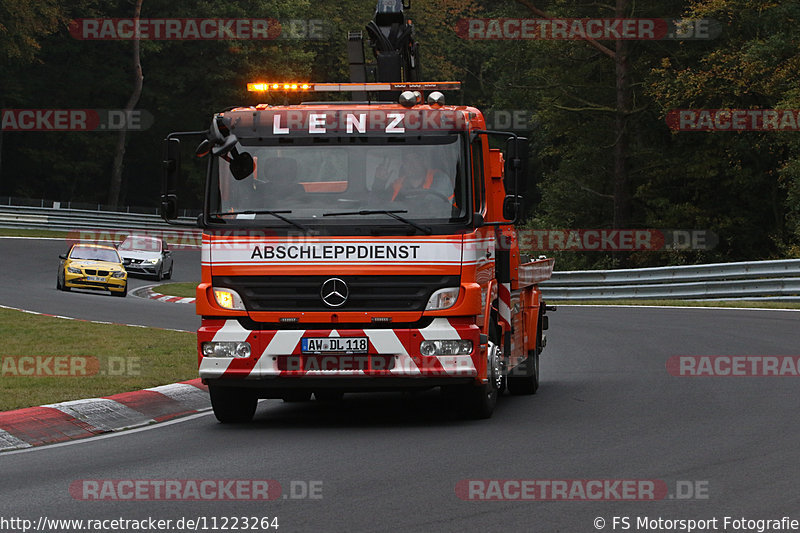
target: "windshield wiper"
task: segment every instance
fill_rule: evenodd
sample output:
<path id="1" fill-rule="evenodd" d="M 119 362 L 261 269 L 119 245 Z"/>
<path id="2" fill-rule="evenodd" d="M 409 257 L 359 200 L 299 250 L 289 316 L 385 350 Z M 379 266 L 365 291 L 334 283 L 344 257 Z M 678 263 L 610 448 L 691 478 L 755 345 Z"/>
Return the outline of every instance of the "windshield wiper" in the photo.
<path id="1" fill-rule="evenodd" d="M 358 215 L 363 216 L 377 214 L 384 214 L 413 227 L 426 234 L 431 234 L 432 232 L 431 228 L 421 226 L 410 220 L 400 216 L 396 213 L 407 213 L 407 210 L 359 210 L 361 211 L 344 212 L 324 213 L 323 216 L 337 216 Z"/>
<path id="2" fill-rule="evenodd" d="M 281 214 L 289 214 L 293 211 L 289 210 L 276 211 L 268 210 L 243 210 L 245 211 L 220 212 L 210 213 L 209 216 L 219 218 L 226 215 L 232 216 L 239 215 L 260 215 L 264 214 L 273 216 L 289 224 L 290 224 L 303 231 L 309 231 L 309 228 L 299 223 L 285 217 Z"/>

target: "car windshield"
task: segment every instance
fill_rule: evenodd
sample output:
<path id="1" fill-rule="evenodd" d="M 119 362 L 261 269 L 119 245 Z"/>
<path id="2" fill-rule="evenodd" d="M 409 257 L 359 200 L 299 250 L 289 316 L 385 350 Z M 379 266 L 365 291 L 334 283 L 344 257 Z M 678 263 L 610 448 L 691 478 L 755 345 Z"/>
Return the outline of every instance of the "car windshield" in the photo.
<path id="1" fill-rule="evenodd" d="M 121 262 L 118 254 L 115 250 L 107 248 L 101 248 L 82 246 L 74 246 L 70 254 L 70 258 L 78 260 L 90 260 L 103 261 L 117 263 Z"/>
<path id="2" fill-rule="evenodd" d="M 150 237 L 134 236 L 129 236 L 119 245 L 118 250 L 123 251 L 136 251 L 157 252 L 161 252 L 161 240 Z"/>
<path id="3" fill-rule="evenodd" d="M 401 212 L 404 219 L 428 222 L 446 222 L 465 217 L 468 212 L 467 190 L 463 159 L 463 141 L 461 135 L 439 135 L 398 141 L 381 138 L 353 138 L 311 139 L 287 138 L 262 142 L 244 139 L 237 150 L 251 154 L 255 163 L 255 172 L 238 181 L 231 174 L 229 161 L 216 157 L 212 171 L 213 187 L 210 202 L 211 212 L 227 219 L 252 219 L 258 217 L 271 224 L 286 224 L 276 216 L 262 211 L 282 212 L 284 217 L 305 224 L 328 223 L 333 214 L 339 222 L 348 219 L 359 224 L 370 224 L 377 221 L 393 223 L 384 211 Z"/>

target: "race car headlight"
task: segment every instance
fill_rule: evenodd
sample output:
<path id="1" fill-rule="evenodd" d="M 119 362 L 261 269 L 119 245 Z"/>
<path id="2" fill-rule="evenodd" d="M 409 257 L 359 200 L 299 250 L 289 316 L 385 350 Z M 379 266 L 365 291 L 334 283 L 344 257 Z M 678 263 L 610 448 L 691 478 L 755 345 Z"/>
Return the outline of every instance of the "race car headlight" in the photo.
<path id="1" fill-rule="evenodd" d="M 114 278 L 121 279 L 125 278 L 126 272 L 124 271 L 116 271 L 112 273 L 112 277 Z"/>
<path id="2" fill-rule="evenodd" d="M 226 288 L 218 288 L 212 288 L 216 302 L 222 308 L 234 310 L 245 310 L 245 307 L 241 298 L 236 291 Z"/>
<path id="3" fill-rule="evenodd" d="M 202 353 L 204 357 L 235 358 L 249 358 L 251 354 L 251 345 L 247 342 L 229 342 L 206 342 L 202 343 Z"/>
<path id="4" fill-rule="evenodd" d="M 457 300 L 460 292 L 460 287 L 448 288 L 440 289 L 433 293 L 429 299 L 426 306 L 426 310 L 440 310 L 449 308 L 453 306 Z"/>
<path id="5" fill-rule="evenodd" d="M 143 264 L 157 264 L 159 261 L 159 259 L 155 258 L 157 259 L 147 259 L 142 261 Z"/>
<path id="6" fill-rule="evenodd" d="M 67 269 L 68 272 L 74 274 L 81 274 L 81 270 L 78 268 L 69 266 Z"/>
<path id="7" fill-rule="evenodd" d="M 420 353 L 425 356 L 460 355 L 468 355 L 472 353 L 473 348 L 473 344 L 471 340 L 463 339 L 455 340 L 426 340 L 421 342 L 420 347 Z"/>

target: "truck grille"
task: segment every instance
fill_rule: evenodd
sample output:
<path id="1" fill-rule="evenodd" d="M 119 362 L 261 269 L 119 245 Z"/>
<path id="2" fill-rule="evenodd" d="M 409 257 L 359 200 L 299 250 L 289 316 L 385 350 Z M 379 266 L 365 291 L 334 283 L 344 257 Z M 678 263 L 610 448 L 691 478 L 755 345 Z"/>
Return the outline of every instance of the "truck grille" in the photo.
<path id="1" fill-rule="evenodd" d="M 417 276 L 326 276 L 215 276 L 212 281 L 214 286 L 233 289 L 241 296 L 247 309 L 253 311 L 423 311 L 432 293 L 440 288 L 460 286 L 460 276 L 425 275 Z M 322 283 L 334 277 L 342 280 L 347 284 L 349 292 L 348 299 L 342 306 L 331 308 L 323 302 L 320 294 Z"/>

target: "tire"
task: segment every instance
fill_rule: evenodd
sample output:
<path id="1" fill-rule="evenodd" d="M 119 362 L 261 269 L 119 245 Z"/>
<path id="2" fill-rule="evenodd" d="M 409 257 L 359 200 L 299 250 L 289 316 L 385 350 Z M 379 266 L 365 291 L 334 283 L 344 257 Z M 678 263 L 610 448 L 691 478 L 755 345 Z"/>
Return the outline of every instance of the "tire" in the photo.
<path id="1" fill-rule="evenodd" d="M 220 423 L 226 424 L 250 422 L 256 410 L 258 398 L 251 391 L 244 389 L 214 386 L 209 386 L 210 399 L 215 416 Z"/>
<path id="2" fill-rule="evenodd" d="M 490 342 L 489 348 L 490 352 L 489 361 L 488 383 L 480 385 L 468 385 L 461 388 L 459 392 L 461 398 L 465 416 L 472 419 L 487 419 L 491 417 L 496 405 L 500 387 L 502 383 L 502 374 L 500 364 L 500 351 L 499 346 Z"/>
<path id="3" fill-rule="evenodd" d="M 539 354 L 537 350 L 529 351 L 527 359 L 514 369 L 506 378 L 508 390 L 513 395 L 531 395 L 535 394 L 539 386 Z"/>
<path id="4" fill-rule="evenodd" d="M 339 402 L 343 400 L 344 393 L 341 391 L 333 389 L 329 390 L 322 389 L 324 390 L 315 391 L 314 394 L 316 400 L 322 402 L 328 403 L 332 403 Z"/>
<path id="5" fill-rule="evenodd" d="M 71 289 L 70 287 L 66 286 L 65 282 L 63 279 L 65 275 L 64 274 L 63 270 L 62 270 L 57 277 L 57 289 L 65 292 L 69 292 Z"/>
<path id="6" fill-rule="evenodd" d="M 163 270 L 163 262 L 161 266 L 160 266 L 158 271 L 155 276 L 156 281 L 160 281 L 159 282 L 164 279 Z"/>
<path id="7" fill-rule="evenodd" d="M 286 392 L 283 396 L 283 401 L 289 403 L 302 402 L 306 402 L 311 400 L 312 392 L 308 391 L 300 390 Z"/>
<path id="8" fill-rule="evenodd" d="M 172 277 L 174 266 L 174 261 L 173 264 L 171 264 L 169 271 L 164 275 L 164 279 L 171 279 Z"/>
<path id="9" fill-rule="evenodd" d="M 123 297 L 123 298 L 127 296 L 128 287 L 127 282 L 124 287 L 124 290 L 120 292 L 111 291 L 111 295 L 118 297 Z"/>

